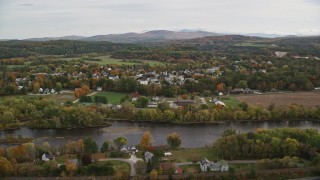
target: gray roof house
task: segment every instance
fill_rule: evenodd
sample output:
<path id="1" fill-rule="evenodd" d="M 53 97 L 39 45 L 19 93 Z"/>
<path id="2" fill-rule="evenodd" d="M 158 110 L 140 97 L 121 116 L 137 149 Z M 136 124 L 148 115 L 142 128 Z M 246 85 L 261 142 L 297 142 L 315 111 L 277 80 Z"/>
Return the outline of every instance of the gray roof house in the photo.
<path id="1" fill-rule="evenodd" d="M 144 153 L 145 160 L 147 163 L 152 160 L 153 156 L 154 156 L 151 152 L 147 151 Z"/>
<path id="2" fill-rule="evenodd" d="M 210 171 L 215 172 L 227 172 L 229 169 L 229 167 L 226 161 L 222 160 L 217 162 L 216 163 L 208 160 L 209 159 L 204 158 L 204 159 L 200 161 L 200 167 L 201 171 L 206 172 Z"/>

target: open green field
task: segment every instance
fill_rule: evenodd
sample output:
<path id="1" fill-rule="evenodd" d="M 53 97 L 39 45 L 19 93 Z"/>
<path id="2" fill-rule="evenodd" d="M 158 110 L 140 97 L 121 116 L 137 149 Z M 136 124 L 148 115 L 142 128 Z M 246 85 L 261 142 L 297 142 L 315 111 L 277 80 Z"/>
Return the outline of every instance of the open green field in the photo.
<path id="1" fill-rule="evenodd" d="M 242 42 L 244 43 L 235 44 L 235 46 L 250 47 L 268 47 L 271 45 L 259 43 L 249 42 Z"/>
<path id="2" fill-rule="evenodd" d="M 226 106 L 233 107 L 239 106 L 239 105 L 241 102 L 234 96 L 223 96 L 225 97 L 220 97 L 220 100 L 226 104 Z"/>
<path id="3" fill-rule="evenodd" d="M 101 61 L 85 61 L 88 63 L 96 63 L 100 65 L 114 64 L 121 65 L 130 65 L 145 64 L 149 64 L 150 66 L 154 66 L 158 64 L 159 65 L 163 65 L 163 63 L 162 62 L 147 60 L 138 60 L 142 62 L 143 63 L 137 62 L 135 62 L 131 60 L 125 61 L 121 60 L 123 59 L 118 59 L 112 58 L 109 56 L 97 56 L 99 57 L 95 57 L 95 59 L 101 59 Z"/>
<path id="4" fill-rule="evenodd" d="M 115 104 L 120 104 L 121 98 L 125 96 L 127 94 L 122 93 L 110 92 L 98 92 L 97 94 L 93 95 L 93 97 L 96 96 L 104 96 L 108 99 L 108 103 Z"/>
<path id="5" fill-rule="evenodd" d="M 7 65 L 8 68 L 11 69 L 20 67 L 24 67 L 30 65 L 31 61 L 24 61 L 24 64 L 16 65 Z"/>
<path id="6" fill-rule="evenodd" d="M 235 107 L 240 106 L 238 105 L 242 102 L 238 100 L 236 96 L 232 96 L 232 95 L 230 96 L 219 96 L 219 100 L 223 102 L 223 104 L 224 102 L 226 106 L 231 107 Z M 208 104 L 213 104 L 211 103 L 210 103 L 211 97 L 207 97 L 205 98 Z M 218 98 L 217 96 L 216 98 Z"/>
<path id="7" fill-rule="evenodd" d="M 148 60 L 128 60 L 124 61 L 121 59 L 116 59 L 106 55 L 107 56 L 98 56 L 93 58 L 95 59 L 99 59 L 102 61 L 95 61 L 85 60 L 86 63 L 95 63 L 101 65 L 115 64 L 116 65 L 133 65 L 148 64 L 151 66 L 160 65 L 164 65 L 164 63 L 158 61 Z M 68 61 L 82 59 L 80 58 L 59 58 L 62 60 L 66 60 Z"/>

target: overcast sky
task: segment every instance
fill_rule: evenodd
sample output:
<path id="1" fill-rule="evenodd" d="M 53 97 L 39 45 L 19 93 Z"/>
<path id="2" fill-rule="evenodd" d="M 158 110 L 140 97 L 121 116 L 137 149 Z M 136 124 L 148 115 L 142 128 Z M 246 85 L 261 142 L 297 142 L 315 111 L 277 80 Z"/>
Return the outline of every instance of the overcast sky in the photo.
<path id="1" fill-rule="evenodd" d="M 179 30 L 183 29 L 204 30 L 213 32 L 238 33 L 269 33 L 303 35 L 309 35 L 320 34 L 320 0 L 0 0 L 0 39 L 40 37 L 53 37 L 69 35 L 77 35 L 88 36 L 102 34 L 133 32 L 143 32 L 149 30 L 157 30 L 161 29 L 170 30 Z"/>

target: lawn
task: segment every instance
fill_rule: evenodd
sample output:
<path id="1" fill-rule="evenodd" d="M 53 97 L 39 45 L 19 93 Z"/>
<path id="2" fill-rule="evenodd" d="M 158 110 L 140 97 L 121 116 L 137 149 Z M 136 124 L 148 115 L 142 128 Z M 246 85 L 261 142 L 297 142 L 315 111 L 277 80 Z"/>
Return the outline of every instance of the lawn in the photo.
<path id="1" fill-rule="evenodd" d="M 198 164 L 194 164 L 190 165 L 182 165 L 178 167 L 182 168 L 184 174 L 196 174 L 201 172 L 200 165 Z"/>
<path id="2" fill-rule="evenodd" d="M 109 162 L 111 164 L 114 170 L 115 171 L 120 170 L 120 171 L 125 173 L 126 174 L 130 175 L 131 168 L 129 163 L 125 162 L 117 161 L 113 161 L 114 160 L 110 161 L 106 161 Z"/>
<path id="3" fill-rule="evenodd" d="M 224 102 L 226 105 L 226 106 L 231 107 L 235 107 L 240 105 L 238 104 L 242 103 L 234 96 L 222 96 L 224 97 L 220 97 L 220 101 Z"/>
<path id="4" fill-rule="evenodd" d="M 98 92 L 97 94 L 93 95 L 93 97 L 96 96 L 103 96 L 107 97 L 108 101 L 108 103 L 115 104 L 120 104 L 121 98 L 125 96 L 127 94 L 122 93 L 110 92 Z"/>
<path id="5" fill-rule="evenodd" d="M 208 160 L 212 160 L 217 159 L 217 154 L 215 150 L 211 148 L 193 148 L 189 149 L 183 149 L 171 151 L 176 162 L 186 162 L 195 161 L 197 162 L 203 159 L 204 157 L 208 159 Z"/>

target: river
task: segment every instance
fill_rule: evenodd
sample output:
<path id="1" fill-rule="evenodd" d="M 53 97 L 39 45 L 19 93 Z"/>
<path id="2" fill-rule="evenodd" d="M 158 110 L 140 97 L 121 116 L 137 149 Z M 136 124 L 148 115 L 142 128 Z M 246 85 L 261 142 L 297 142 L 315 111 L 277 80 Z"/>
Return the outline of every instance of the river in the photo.
<path id="1" fill-rule="evenodd" d="M 104 141 L 113 139 L 119 136 L 125 136 L 128 140 L 128 145 L 132 145 L 139 144 L 142 136 L 143 132 L 148 131 L 151 133 L 153 140 L 153 144 L 158 145 L 166 144 L 166 136 L 173 132 L 177 132 L 182 137 L 182 147 L 188 148 L 203 147 L 206 145 L 210 145 L 218 138 L 219 138 L 222 132 L 229 127 L 231 127 L 241 132 L 255 131 L 258 128 L 263 128 L 267 129 L 288 127 L 305 129 L 308 128 L 312 128 L 320 130 L 320 122 L 312 121 L 282 121 L 274 122 L 276 121 L 262 122 L 230 122 L 218 124 L 178 124 L 164 123 L 142 122 L 115 121 L 111 121 L 112 126 L 108 127 L 73 129 L 34 129 L 22 128 L 18 130 L 0 131 L 0 137 L 3 138 L 8 134 L 21 135 L 24 137 L 30 137 L 38 139 L 36 143 L 48 142 L 53 145 L 63 144 L 69 140 L 76 140 L 83 137 L 90 136 L 101 146 Z"/>

